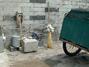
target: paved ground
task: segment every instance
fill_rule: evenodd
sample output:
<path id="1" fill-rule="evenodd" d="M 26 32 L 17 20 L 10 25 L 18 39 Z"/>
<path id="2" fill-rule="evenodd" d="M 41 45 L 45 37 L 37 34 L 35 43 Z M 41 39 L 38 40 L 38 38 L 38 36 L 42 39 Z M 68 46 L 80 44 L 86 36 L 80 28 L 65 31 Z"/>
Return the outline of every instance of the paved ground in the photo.
<path id="1" fill-rule="evenodd" d="M 28 53 L 24 54 L 20 52 L 17 51 L 13 52 L 7 52 L 8 54 L 9 59 L 10 63 L 9 62 L 10 66 L 11 67 L 89 67 L 89 55 L 84 52 L 81 52 L 80 55 L 73 57 L 69 57 L 65 55 L 62 49 L 61 43 L 57 43 L 57 45 L 56 43 L 53 49 L 41 48 L 43 49 L 38 48 L 40 49 L 36 52 L 34 53 Z"/>

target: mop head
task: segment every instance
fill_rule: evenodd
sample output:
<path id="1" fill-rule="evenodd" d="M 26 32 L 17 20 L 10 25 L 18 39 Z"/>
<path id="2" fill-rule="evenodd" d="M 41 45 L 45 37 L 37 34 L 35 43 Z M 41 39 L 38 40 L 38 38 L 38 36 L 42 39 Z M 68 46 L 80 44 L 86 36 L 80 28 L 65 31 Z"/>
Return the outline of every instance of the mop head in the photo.
<path id="1" fill-rule="evenodd" d="M 54 29 L 52 25 L 50 24 L 48 24 L 47 27 L 47 31 L 50 32 L 54 32 Z"/>

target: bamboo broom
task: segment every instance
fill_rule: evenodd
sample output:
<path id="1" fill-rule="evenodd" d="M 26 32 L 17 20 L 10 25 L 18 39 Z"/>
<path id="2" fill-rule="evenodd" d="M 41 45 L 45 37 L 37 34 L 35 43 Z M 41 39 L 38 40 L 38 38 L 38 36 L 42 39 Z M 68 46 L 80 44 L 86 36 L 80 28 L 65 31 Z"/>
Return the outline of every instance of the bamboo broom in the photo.
<path id="1" fill-rule="evenodd" d="M 52 48 L 52 34 L 50 30 L 48 33 L 48 39 L 47 44 L 47 48 Z M 47 3 L 48 7 L 48 26 L 50 23 L 50 11 L 49 2 Z"/>

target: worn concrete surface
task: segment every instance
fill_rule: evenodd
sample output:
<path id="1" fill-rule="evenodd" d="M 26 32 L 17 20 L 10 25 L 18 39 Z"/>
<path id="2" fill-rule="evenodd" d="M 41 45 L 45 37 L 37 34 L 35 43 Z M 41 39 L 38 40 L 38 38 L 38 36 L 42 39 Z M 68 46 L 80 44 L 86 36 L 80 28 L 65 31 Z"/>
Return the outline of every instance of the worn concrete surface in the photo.
<path id="1" fill-rule="evenodd" d="M 39 48 L 37 52 L 31 53 L 24 53 L 26 54 L 17 51 L 13 52 L 8 52 L 7 50 L 7 54 L 9 58 L 9 63 L 10 67 L 89 67 L 89 55 L 85 52 L 81 52 L 78 56 L 72 57 L 66 56 L 63 51 L 62 48 L 62 43 L 59 43 L 59 42 L 55 44 L 52 49 L 43 48 Z"/>

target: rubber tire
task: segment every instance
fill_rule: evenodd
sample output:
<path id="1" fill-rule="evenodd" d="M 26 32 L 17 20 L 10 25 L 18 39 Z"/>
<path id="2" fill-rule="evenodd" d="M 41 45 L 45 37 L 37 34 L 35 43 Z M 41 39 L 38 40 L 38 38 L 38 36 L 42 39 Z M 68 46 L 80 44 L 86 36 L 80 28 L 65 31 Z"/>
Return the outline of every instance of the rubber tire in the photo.
<path id="1" fill-rule="evenodd" d="M 78 50 L 77 50 L 73 53 L 68 52 L 67 47 L 66 49 L 67 45 L 66 47 L 66 42 L 63 42 L 63 49 L 66 55 L 71 56 L 76 56 L 81 50 L 79 47 Z"/>

